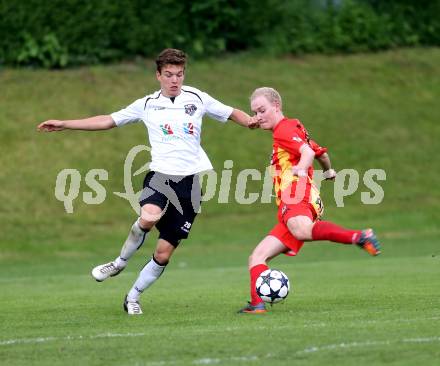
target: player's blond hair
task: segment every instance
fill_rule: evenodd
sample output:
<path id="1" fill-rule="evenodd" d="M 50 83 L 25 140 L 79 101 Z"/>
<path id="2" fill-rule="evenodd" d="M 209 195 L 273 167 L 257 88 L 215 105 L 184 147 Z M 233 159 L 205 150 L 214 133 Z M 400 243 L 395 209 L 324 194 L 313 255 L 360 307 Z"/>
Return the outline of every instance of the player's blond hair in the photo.
<path id="1" fill-rule="evenodd" d="M 264 96 L 271 103 L 275 103 L 276 101 L 279 105 L 281 110 L 282 108 L 282 99 L 279 93 L 274 88 L 268 87 L 261 87 L 256 89 L 255 89 L 250 98 L 250 102 L 251 101 L 260 96 Z"/>

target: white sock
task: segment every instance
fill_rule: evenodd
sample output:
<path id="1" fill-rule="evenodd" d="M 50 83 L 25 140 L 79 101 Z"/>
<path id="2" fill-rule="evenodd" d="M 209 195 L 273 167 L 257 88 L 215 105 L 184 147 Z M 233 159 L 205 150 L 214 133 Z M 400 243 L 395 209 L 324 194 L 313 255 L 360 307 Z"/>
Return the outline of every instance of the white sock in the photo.
<path id="1" fill-rule="evenodd" d="M 159 265 L 153 257 L 144 267 L 141 271 L 138 277 L 133 286 L 129 292 L 127 298 L 132 301 L 138 301 L 140 296 L 144 290 L 151 286 L 161 275 L 165 269 L 166 265 Z"/>
<path id="2" fill-rule="evenodd" d="M 127 264 L 127 262 L 132 256 L 142 245 L 149 231 L 147 230 L 143 230 L 139 225 L 139 218 L 132 226 L 128 236 L 121 250 L 120 256 L 117 257 L 114 262 L 115 262 L 116 266 L 120 268 L 124 268 Z"/>

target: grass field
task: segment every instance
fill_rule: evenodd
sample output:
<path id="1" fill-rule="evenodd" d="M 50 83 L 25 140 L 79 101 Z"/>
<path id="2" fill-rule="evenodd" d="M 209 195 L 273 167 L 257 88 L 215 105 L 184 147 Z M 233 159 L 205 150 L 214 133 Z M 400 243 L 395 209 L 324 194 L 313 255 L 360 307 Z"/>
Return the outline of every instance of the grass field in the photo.
<path id="1" fill-rule="evenodd" d="M 440 358 L 440 320 L 439 177 L 436 159 L 437 141 L 440 135 L 440 49 L 410 49 L 371 55 L 266 59 L 248 54 L 190 64 L 186 83 L 203 89 L 229 104 L 248 110 L 247 97 L 256 86 L 272 85 L 283 94 L 286 114 L 301 118 L 318 142 L 329 147 L 335 169 L 353 168 L 362 173 L 373 167 L 386 170 L 385 199 L 380 205 L 363 205 L 360 197 L 365 185 L 345 201 L 345 208 L 335 207 L 332 183 L 323 183 L 322 194 L 327 207 L 326 218 L 350 227 L 374 226 L 383 243 L 384 253 L 376 259 L 350 246 L 320 243 L 306 245 L 297 258 L 278 257 L 271 265 L 287 273 L 294 289 L 285 302 L 274 306 L 267 315 L 252 317 L 235 313 L 248 299 L 247 255 L 275 222 L 274 204 L 238 205 L 231 194 L 229 204 L 217 203 L 217 196 L 205 204 L 188 240 L 182 244 L 163 276 L 142 298 L 144 316 L 129 318 L 122 310 L 122 299 L 153 250 L 155 232 L 121 275 L 99 284 L 88 275 L 93 266 L 115 257 L 135 215 L 127 202 L 112 193 L 123 191 L 123 163 L 129 148 L 145 142 L 145 133 L 140 125 L 99 133 L 68 132 L 57 134 L 36 134 L 35 124 L 48 118 L 68 118 L 107 113 L 118 109 L 156 87 L 151 68 L 140 64 L 98 66 L 62 71 L 22 70 L 4 69 L 0 71 L 0 155 L 2 160 L 0 204 L 0 365 L 264 365 L 437 365 Z M 231 125 L 224 126 L 208 120 L 204 123 L 203 144 L 219 174 L 226 159 L 234 160 L 233 182 L 242 168 L 265 168 L 271 149 L 269 132 L 247 131 Z M 109 171 L 109 181 L 102 182 L 108 194 L 103 204 L 92 206 L 82 202 L 82 193 L 89 190 L 83 183 L 72 214 L 65 213 L 63 204 L 54 197 L 55 180 L 60 169 L 75 168 L 84 176 L 93 167 Z M 250 182 L 249 191 L 261 192 L 261 182 Z"/>
<path id="2" fill-rule="evenodd" d="M 174 264 L 143 299 L 145 315 L 129 319 L 122 310 L 122 298 L 129 284 L 134 280 L 141 262 L 136 259 L 128 271 L 109 281 L 98 285 L 88 276 L 91 262 L 58 261 L 37 265 L 2 265 L 2 299 L 0 352 L 4 365 L 109 364 L 139 365 L 242 364 L 311 365 L 332 364 L 351 365 L 356 364 L 435 365 L 439 357 L 439 258 L 430 255 L 404 256 L 388 248 L 383 258 L 371 258 L 354 248 L 327 248 L 319 244 L 304 249 L 302 256 L 293 260 L 283 259 L 277 261 L 277 265 L 290 275 L 294 291 L 284 303 L 275 305 L 268 314 L 261 316 L 238 315 L 234 313 L 247 297 L 247 274 L 243 264 L 225 260 L 225 266 L 206 264 L 202 256 L 183 249 Z"/>

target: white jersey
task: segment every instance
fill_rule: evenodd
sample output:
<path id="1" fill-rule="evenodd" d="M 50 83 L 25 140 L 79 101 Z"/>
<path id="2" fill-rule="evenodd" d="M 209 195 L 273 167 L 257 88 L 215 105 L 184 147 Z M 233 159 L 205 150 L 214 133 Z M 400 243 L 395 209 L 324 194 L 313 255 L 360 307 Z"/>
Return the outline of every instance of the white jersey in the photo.
<path id="1" fill-rule="evenodd" d="M 234 108 L 225 105 L 200 90 L 187 86 L 183 86 L 179 95 L 173 98 L 163 96 L 160 90 L 137 100 L 121 110 L 110 115 L 118 127 L 130 123 L 143 122 L 147 128 L 151 150 L 152 161 L 150 165 L 150 170 L 166 174 L 183 176 L 195 174 L 203 171 L 213 169 L 212 165 L 200 144 L 201 138 L 202 119 L 205 114 L 221 122 L 226 122 Z"/>

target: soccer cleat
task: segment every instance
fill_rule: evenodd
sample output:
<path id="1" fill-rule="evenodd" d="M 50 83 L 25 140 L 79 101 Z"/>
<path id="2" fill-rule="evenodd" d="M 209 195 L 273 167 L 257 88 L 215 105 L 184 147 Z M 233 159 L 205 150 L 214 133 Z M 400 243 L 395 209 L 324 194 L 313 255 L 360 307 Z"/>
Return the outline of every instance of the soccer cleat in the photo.
<path id="1" fill-rule="evenodd" d="M 127 315 L 139 315 L 143 314 L 142 310 L 138 301 L 129 301 L 126 294 L 123 306 L 124 310 L 129 314 Z"/>
<path id="2" fill-rule="evenodd" d="M 110 263 L 103 264 L 95 267 L 92 271 L 92 276 L 96 281 L 101 282 L 110 277 L 112 277 L 117 275 L 125 268 L 120 268 L 116 266 L 114 262 L 108 262 Z"/>
<path id="3" fill-rule="evenodd" d="M 251 305 L 250 301 L 248 304 L 248 305 L 238 311 L 238 313 L 260 314 L 268 312 L 267 311 L 264 302 L 261 302 L 255 305 Z"/>
<path id="4" fill-rule="evenodd" d="M 381 247 L 379 242 L 377 238 L 372 229 L 367 229 L 362 231 L 359 239 L 357 243 L 356 244 L 361 248 L 368 252 L 370 255 L 375 256 L 379 255 L 381 252 Z"/>

